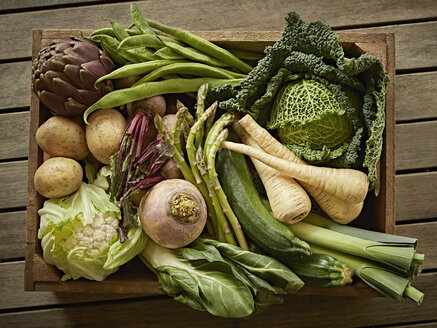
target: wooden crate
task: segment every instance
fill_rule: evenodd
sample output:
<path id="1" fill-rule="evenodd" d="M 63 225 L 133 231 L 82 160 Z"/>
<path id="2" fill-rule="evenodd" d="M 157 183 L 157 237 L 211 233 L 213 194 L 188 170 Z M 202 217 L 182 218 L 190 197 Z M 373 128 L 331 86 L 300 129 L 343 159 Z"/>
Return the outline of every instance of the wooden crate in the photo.
<path id="1" fill-rule="evenodd" d="M 150 271 L 137 258 L 126 264 L 115 273 L 102 282 L 98 282 L 81 279 L 73 281 L 61 282 L 62 273 L 55 267 L 46 263 L 42 256 L 42 250 L 37 235 L 39 224 L 38 210 L 43 206 L 44 198 L 37 193 L 34 187 L 33 178 L 36 170 L 43 161 L 43 153 L 36 143 L 35 134 L 38 128 L 50 115 L 46 107 L 41 104 L 36 94 L 32 92 L 31 97 L 30 115 L 28 176 L 26 253 L 25 266 L 25 290 L 32 291 L 76 292 L 97 293 L 133 293 L 147 295 L 156 295 L 161 294 L 158 282 L 154 274 Z M 384 65 L 391 81 L 387 90 L 386 113 L 386 126 L 382 154 L 379 166 L 379 178 L 375 191 L 369 194 L 365 202 L 365 206 L 360 216 L 353 224 L 372 230 L 390 233 L 394 233 L 395 214 L 394 210 L 395 180 L 395 157 L 394 144 L 395 140 L 394 95 L 394 75 L 395 71 L 394 46 L 394 34 L 371 34 L 338 32 L 340 41 L 347 54 L 354 56 L 364 53 L 368 53 L 379 57 Z M 218 44 L 233 48 L 259 51 L 279 40 L 282 32 L 195 32 L 199 35 Z M 296 293 L 344 296 L 374 296 L 381 295 L 359 282 L 349 286 L 323 289 L 306 286 Z M 35 30 L 33 36 L 33 59 L 37 54 L 41 47 L 50 43 L 53 39 L 87 34 L 91 31 L 75 30 Z"/>

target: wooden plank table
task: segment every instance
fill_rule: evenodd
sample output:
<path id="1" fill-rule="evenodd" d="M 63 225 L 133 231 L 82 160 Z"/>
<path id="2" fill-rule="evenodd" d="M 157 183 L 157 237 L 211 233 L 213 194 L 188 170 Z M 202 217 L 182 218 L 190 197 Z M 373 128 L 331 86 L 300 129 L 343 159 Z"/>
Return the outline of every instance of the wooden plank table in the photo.
<path id="1" fill-rule="evenodd" d="M 164 296 L 146 297 L 136 295 L 70 294 L 43 292 L 23 292 L 28 133 L 29 115 L 32 29 L 53 28 L 69 28 L 92 29 L 108 26 L 108 19 L 116 20 L 126 25 L 130 22 L 128 2 L 47 0 L 29 1 L 2 0 L 0 4 L 0 135 L 0 224 L 0 327 L 63 327 L 116 325 L 139 326 L 144 322 L 149 327 L 320 327 L 367 327 L 371 326 L 398 327 L 437 327 L 437 175 L 437 99 L 435 88 L 437 81 L 437 2 L 433 0 L 405 1 L 388 0 L 350 1 L 334 0 L 300 1 L 294 0 L 234 1 L 230 0 L 214 1 L 177 0 L 171 1 L 137 1 L 146 16 L 168 24 L 194 30 L 282 30 L 286 13 L 295 10 L 306 22 L 323 18 L 336 29 L 370 32 L 390 32 L 395 34 L 396 48 L 396 233 L 419 238 L 419 251 L 426 254 L 424 272 L 416 282 L 417 287 L 425 292 L 425 299 L 420 308 L 408 301 L 399 303 L 387 298 L 360 298 L 294 295 L 288 295 L 284 304 L 273 306 L 260 316 L 247 320 L 230 320 L 215 318 L 206 313 L 194 311 Z"/>

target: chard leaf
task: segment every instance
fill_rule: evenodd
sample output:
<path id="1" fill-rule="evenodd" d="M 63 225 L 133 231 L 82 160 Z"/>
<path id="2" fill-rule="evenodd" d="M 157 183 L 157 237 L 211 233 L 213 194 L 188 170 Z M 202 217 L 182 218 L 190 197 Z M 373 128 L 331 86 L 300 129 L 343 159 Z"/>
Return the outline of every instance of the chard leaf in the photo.
<path id="1" fill-rule="evenodd" d="M 247 317 L 254 311 L 255 307 L 251 290 L 243 282 L 236 278 L 229 264 L 220 257 L 210 255 L 212 249 L 207 246 L 200 250 L 188 251 L 180 250 L 171 250 L 160 246 L 149 239 L 140 257 L 155 269 L 163 290 L 175 299 L 196 309 L 204 309 L 216 316 L 235 318 Z"/>
<path id="2" fill-rule="evenodd" d="M 230 259 L 251 273 L 265 280 L 272 285 L 277 286 L 288 292 L 300 289 L 304 283 L 287 267 L 275 259 L 267 256 L 243 250 L 240 248 L 226 243 L 222 243 L 212 239 L 204 238 L 200 238 L 199 241 L 205 243 L 216 246 L 215 247 L 220 251 L 222 255 Z"/>
<path id="3" fill-rule="evenodd" d="M 255 301 L 255 310 L 253 314 L 253 315 L 262 313 L 265 310 L 272 305 L 277 304 L 282 304 L 284 300 L 282 296 L 272 293 L 271 293 L 266 290 L 260 290 L 260 291 L 257 295 Z"/>
<path id="4" fill-rule="evenodd" d="M 191 307 L 194 309 L 201 311 L 206 311 L 206 310 L 201 301 L 199 298 L 195 298 L 190 296 L 191 295 L 186 295 L 186 293 L 182 292 L 182 293 L 175 297 L 174 296 L 174 300 L 175 300 Z"/>

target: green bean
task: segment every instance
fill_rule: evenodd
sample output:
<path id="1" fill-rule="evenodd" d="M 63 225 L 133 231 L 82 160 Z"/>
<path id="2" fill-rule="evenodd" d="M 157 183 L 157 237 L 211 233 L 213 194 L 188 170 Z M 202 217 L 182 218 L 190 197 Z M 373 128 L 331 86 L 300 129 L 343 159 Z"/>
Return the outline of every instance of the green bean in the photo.
<path id="1" fill-rule="evenodd" d="M 209 65 L 222 67 L 229 66 L 223 62 L 200 51 L 194 48 L 181 46 L 177 44 L 166 41 L 162 39 L 160 40 L 169 48 L 175 52 L 189 59 L 207 64 Z"/>
<path id="2" fill-rule="evenodd" d="M 262 53 L 250 51 L 239 49 L 228 49 L 228 51 L 235 55 L 237 57 L 241 59 L 254 60 L 258 60 L 263 58 L 264 56 L 264 54 Z"/>
<path id="3" fill-rule="evenodd" d="M 135 35 L 125 39 L 120 43 L 120 48 L 129 49 L 137 48 L 142 47 L 147 47 L 157 49 L 164 47 L 164 45 L 160 39 L 164 40 L 167 42 L 171 42 L 182 46 L 182 43 L 176 40 L 163 36 L 159 36 L 159 38 L 153 34 L 141 34 L 139 35 Z"/>
<path id="4" fill-rule="evenodd" d="M 96 80 L 96 85 L 102 81 L 109 79 L 118 79 L 133 76 L 146 74 L 156 69 L 166 65 L 177 63 L 184 63 L 184 61 L 164 60 L 154 60 L 145 62 L 137 63 L 130 63 L 123 66 L 113 71 L 108 74 L 103 76 Z"/>
<path id="5" fill-rule="evenodd" d="M 118 49 L 119 52 L 121 56 L 130 62 L 137 63 L 152 60 L 153 53 L 151 52 L 147 52 L 147 49 L 129 49 L 131 50 Z"/>
<path id="6" fill-rule="evenodd" d="M 211 88 L 227 84 L 235 86 L 240 85 L 242 79 L 224 79 L 206 78 L 184 79 L 181 78 L 177 79 L 173 79 L 144 83 L 134 87 L 116 90 L 113 91 L 105 95 L 87 109 L 84 113 L 84 122 L 88 124 L 87 118 L 94 111 L 101 108 L 113 108 L 135 101 L 162 94 L 196 92 L 203 83 L 208 83 Z"/>
<path id="7" fill-rule="evenodd" d="M 243 73 L 249 73 L 253 68 L 228 51 L 219 46 L 192 33 L 178 28 L 167 26 L 165 25 L 150 19 L 146 19 L 150 27 L 154 28 L 174 37 L 203 52 L 208 54 L 233 67 L 239 68 Z"/>
<path id="8" fill-rule="evenodd" d="M 93 39 L 98 39 L 103 49 L 111 58 L 113 60 L 119 65 L 125 65 L 128 61 L 120 55 L 117 50 L 118 44 L 115 38 L 109 36 L 104 34 L 99 35 L 93 36 Z"/>
<path id="9" fill-rule="evenodd" d="M 89 38 L 99 35 L 107 35 L 112 37 L 116 37 L 115 36 L 114 32 L 112 28 L 103 28 L 96 30 L 92 32 L 89 36 Z"/>
<path id="10" fill-rule="evenodd" d="M 172 60 L 181 60 L 186 59 L 185 57 L 175 52 L 169 48 L 168 47 L 164 47 L 158 50 L 153 54 L 153 58 L 157 59 Z"/>
<path id="11" fill-rule="evenodd" d="M 175 63 L 162 66 L 152 71 L 134 84 L 137 85 L 146 82 L 154 81 L 165 75 L 170 74 L 187 74 L 195 76 L 204 77 L 225 78 L 232 79 L 236 77 L 231 72 L 224 69 L 200 63 L 185 62 L 183 63 Z"/>
<path id="12" fill-rule="evenodd" d="M 120 42 L 119 48 L 126 49 L 130 49 L 142 47 L 146 47 L 150 48 L 159 49 L 163 47 L 164 45 L 161 41 L 156 35 L 152 34 L 140 34 L 142 35 L 137 35 L 128 37 L 124 39 L 124 40 Z"/>
<path id="13" fill-rule="evenodd" d="M 130 12 L 133 22 L 138 29 L 140 31 L 144 34 L 154 34 L 153 30 L 150 27 L 147 21 L 142 15 L 136 3 L 132 3 L 130 7 Z"/>
<path id="14" fill-rule="evenodd" d="M 129 33 L 117 22 L 113 21 L 111 21 L 111 23 L 112 29 L 116 38 L 120 41 L 121 41 L 126 38 L 130 37 Z"/>
<path id="15" fill-rule="evenodd" d="M 113 59 L 120 65 L 124 65 L 128 62 L 141 62 L 151 60 L 152 54 L 145 51 L 141 51 L 137 49 L 126 50 L 122 49 L 118 49 L 119 44 L 118 40 L 114 38 L 107 35 L 99 35 L 92 37 L 99 40 L 102 45 L 104 49 L 111 57 Z"/>

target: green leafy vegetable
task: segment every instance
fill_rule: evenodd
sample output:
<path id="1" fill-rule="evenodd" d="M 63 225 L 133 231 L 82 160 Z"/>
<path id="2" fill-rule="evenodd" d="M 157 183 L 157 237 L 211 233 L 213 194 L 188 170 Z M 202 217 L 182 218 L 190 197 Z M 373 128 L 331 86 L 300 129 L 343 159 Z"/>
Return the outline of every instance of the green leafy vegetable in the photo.
<path id="1" fill-rule="evenodd" d="M 322 20 L 310 23 L 303 22 L 295 12 L 286 15 L 286 26 L 281 40 L 265 49 L 265 56 L 241 83 L 241 88 L 235 96 L 220 103 L 221 110 L 234 110 L 250 114 L 261 124 L 273 129 L 278 128 L 280 140 L 299 156 L 312 163 L 322 163 L 340 167 L 351 167 L 366 170 L 370 180 L 370 188 L 373 188 L 377 178 L 376 166 L 382 150 L 382 135 L 385 125 L 385 96 L 388 79 L 382 64 L 378 58 L 365 54 L 355 58 L 347 58 L 338 40 L 338 35 Z"/>
<path id="2" fill-rule="evenodd" d="M 214 315 L 231 318 L 242 318 L 262 311 L 272 304 L 282 303 L 282 297 L 277 293 L 281 287 L 287 291 L 297 290 L 303 286 L 303 282 L 289 269 L 273 258 L 243 250 L 239 247 L 224 243 L 209 238 L 201 237 L 187 247 L 172 250 L 159 246 L 149 239 L 140 257 L 152 270 L 156 274 L 161 285 L 162 290 L 171 296 L 176 300 L 199 310 L 205 310 Z"/>
<path id="3" fill-rule="evenodd" d="M 63 281 L 82 277 L 93 280 L 102 281 L 109 275 L 117 271 L 118 267 L 129 261 L 141 251 L 145 244 L 146 236 L 142 229 L 141 225 L 131 228 L 128 232 L 126 241 L 122 243 L 119 237 L 119 221 L 121 217 L 120 209 L 110 201 L 108 196 L 103 189 L 90 184 L 82 183 L 78 191 L 67 197 L 47 200 L 39 211 L 40 219 L 40 227 L 38 233 L 43 251 L 43 256 L 47 263 L 55 265 L 64 272 Z"/>

